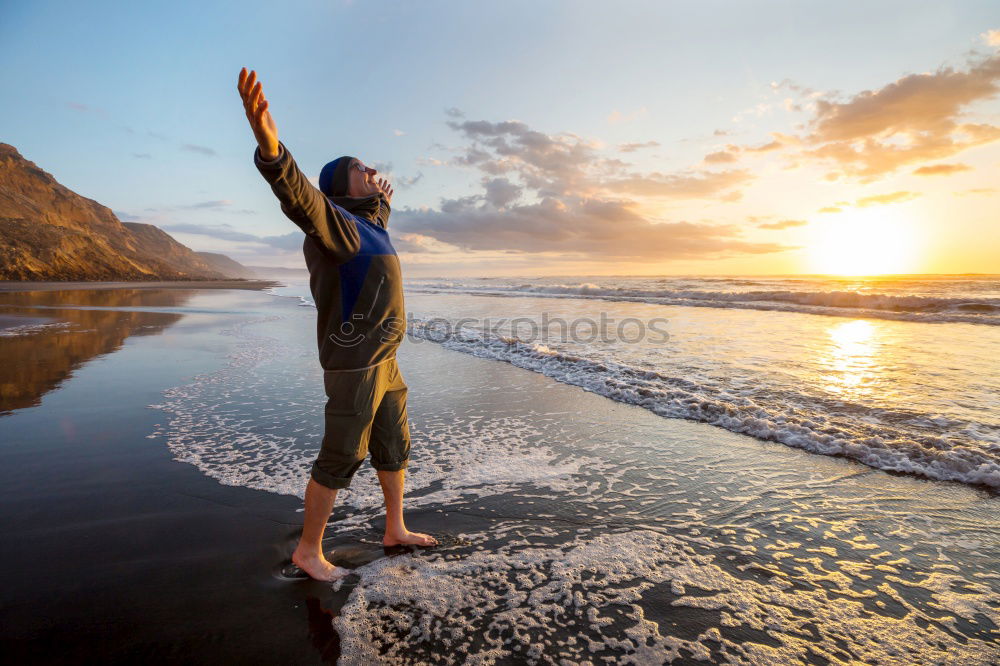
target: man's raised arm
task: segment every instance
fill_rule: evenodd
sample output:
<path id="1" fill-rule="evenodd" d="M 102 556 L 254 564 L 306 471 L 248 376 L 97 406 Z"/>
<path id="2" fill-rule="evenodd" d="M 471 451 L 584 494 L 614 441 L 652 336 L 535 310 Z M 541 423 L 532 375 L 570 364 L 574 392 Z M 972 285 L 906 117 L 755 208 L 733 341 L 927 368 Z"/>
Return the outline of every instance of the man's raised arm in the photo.
<path id="1" fill-rule="evenodd" d="M 280 202 L 285 215 L 327 249 L 337 263 L 349 261 L 360 249 L 360 238 L 355 221 L 333 204 L 307 180 L 284 145 L 278 140 L 277 129 L 263 94 L 262 85 L 256 78 L 256 73 L 243 68 L 239 76 L 238 87 L 251 128 L 259 145 L 253 156 L 257 168 L 268 182 Z"/>

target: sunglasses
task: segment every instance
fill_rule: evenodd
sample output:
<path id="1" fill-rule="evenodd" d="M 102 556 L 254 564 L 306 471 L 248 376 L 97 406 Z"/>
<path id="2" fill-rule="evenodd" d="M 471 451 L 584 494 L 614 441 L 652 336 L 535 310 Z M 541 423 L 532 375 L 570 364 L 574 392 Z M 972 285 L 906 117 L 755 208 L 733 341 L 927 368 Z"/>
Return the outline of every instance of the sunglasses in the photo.
<path id="1" fill-rule="evenodd" d="M 374 170 L 370 169 L 363 164 L 359 161 L 360 162 L 355 162 L 354 167 L 363 173 L 374 172 Z"/>

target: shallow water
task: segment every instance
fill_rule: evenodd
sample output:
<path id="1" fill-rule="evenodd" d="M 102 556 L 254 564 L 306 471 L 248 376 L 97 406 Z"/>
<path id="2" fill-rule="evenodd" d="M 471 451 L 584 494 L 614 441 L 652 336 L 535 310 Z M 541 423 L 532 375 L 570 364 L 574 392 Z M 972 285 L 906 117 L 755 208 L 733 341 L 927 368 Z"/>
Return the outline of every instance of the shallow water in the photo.
<path id="1" fill-rule="evenodd" d="M 995 494 L 967 485 L 881 471 L 844 457 L 825 456 L 688 419 L 666 419 L 647 407 L 615 401 L 510 363 L 500 363 L 415 337 L 400 347 L 400 366 L 408 384 L 413 450 L 407 481 L 407 510 L 414 515 L 438 515 L 431 532 L 450 537 L 441 548 L 367 561 L 334 588 L 338 602 L 329 620 L 339 639 L 339 660 L 346 665 L 384 660 L 399 663 L 774 663 L 988 664 L 1000 659 L 1000 527 Z M 218 483 L 299 497 L 321 438 L 323 389 L 315 348 L 315 312 L 285 298 L 249 293 L 199 292 L 184 301 L 50 309 L 66 318 L 116 315 L 109 329 L 159 336 L 154 357 L 133 339 L 127 367 L 141 372 L 146 396 L 161 363 L 171 363 L 171 376 L 192 373 L 146 406 L 155 421 L 142 446 L 160 446 Z M 383 496 L 367 463 L 339 496 L 327 544 L 348 561 L 378 534 Z M 119 366 L 121 336 L 85 348 L 108 361 L 100 371 L 123 387 L 133 380 Z M 196 372 L 187 337 L 173 337 L 170 326 L 181 309 L 186 335 L 197 333 L 200 359 L 211 349 L 218 361 Z M 476 311 L 482 296 L 457 295 L 422 306 Z M 681 317 L 692 336 L 697 330 L 721 340 L 724 326 Z M 701 344 L 685 341 L 692 359 Z M 135 317 L 157 318 L 134 329 Z M 79 340 L 93 334 L 76 325 Z M 411 311 L 422 305 L 408 296 Z M 53 335 L 45 329 L 24 335 Z"/>
<path id="2" fill-rule="evenodd" d="M 1000 578 L 994 569 L 1000 555 L 995 499 L 984 491 L 907 476 L 893 476 L 846 459 L 820 456 L 689 421 L 665 420 L 647 410 L 610 401 L 506 364 L 456 354 L 428 341 L 407 341 L 399 355 L 408 385 L 414 447 L 407 480 L 407 508 L 440 513 L 440 530 L 470 543 L 371 561 L 338 586 L 349 594 L 333 623 L 341 638 L 342 663 L 369 663 L 379 656 L 408 664 L 455 655 L 452 663 L 574 662 L 659 663 L 706 658 L 718 663 L 877 661 L 881 663 L 988 663 L 1000 634 Z M 176 456 L 222 482 L 298 495 L 319 441 L 323 397 L 310 335 L 311 310 L 228 330 L 238 344 L 226 367 L 167 392 L 162 427 L 150 436 L 165 441 Z M 349 489 L 340 493 L 330 540 L 346 545 L 368 538 L 383 501 L 373 471 L 365 464 Z"/>
<path id="3" fill-rule="evenodd" d="M 406 300 L 410 334 L 476 356 L 505 361 L 621 402 L 638 405 L 662 416 L 695 420 L 820 454 L 845 456 L 873 467 L 1000 490 L 1000 371 L 992 360 L 1000 346 L 1000 291 L 1000 279 L 988 276 L 921 277 L 861 280 L 815 278 L 541 278 L 526 282 L 516 279 L 419 279 L 408 282 Z M 307 283 L 291 281 L 275 292 L 311 307 Z"/>

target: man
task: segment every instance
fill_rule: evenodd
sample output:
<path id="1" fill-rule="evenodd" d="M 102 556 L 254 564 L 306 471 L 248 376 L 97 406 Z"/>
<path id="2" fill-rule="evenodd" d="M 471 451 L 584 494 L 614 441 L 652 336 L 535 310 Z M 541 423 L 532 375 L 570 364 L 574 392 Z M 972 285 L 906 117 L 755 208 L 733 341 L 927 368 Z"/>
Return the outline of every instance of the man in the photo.
<path id="1" fill-rule="evenodd" d="M 383 177 L 376 180 L 377 171 L 348 155 L 326 164 L 319 177 L 319 190 L 310 184 L 278 137 L 277 130 L 255 72 L 242 69 L 237 83 L 248 120 L 258 143 L 254 156 L 256 166 L 279 199 L 283 213 L 305 232 L 303 250 L 310 275 L 310 286 L 318 312 L 317 330 L 320 362 L 324 370 L 324 386 L 327 397 L 323 443 L 306 488 L 304 530 L 291 560 L 314 579 L 332 581 L 351 573 L 347 569 L 330 564 L 322 550 L 322 537 L 339 489 L 347 487 L 369 451 L 386 501 L 385 546 L 404 544 L 433 547 L 438 541 L 426 534 L 409 531 L 404 524 L 402 505 L 405 472 L 409 459 L 410 439 L 406 407 L 407 389 L 396 362 L 396 351 L 406 330 L 400 265 L 387 233 L 392 188 Z"/>

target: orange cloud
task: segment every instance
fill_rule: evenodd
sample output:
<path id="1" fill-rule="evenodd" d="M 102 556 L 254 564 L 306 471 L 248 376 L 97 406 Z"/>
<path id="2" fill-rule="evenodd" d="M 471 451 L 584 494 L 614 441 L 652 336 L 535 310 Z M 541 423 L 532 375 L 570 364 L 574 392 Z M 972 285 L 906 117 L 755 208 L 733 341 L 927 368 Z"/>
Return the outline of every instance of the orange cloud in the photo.
<path id="1" fill-rule="evenodd" d="M 724 150 L 708 154 L 703 158 L 705 163 L 729 163 L 734 162 L 738 159 L 733 153 Z"/>
<path id="2" fill-rule="evenodd" d="M 857 207 L 866 207 L 874 205 L 881 205 L 901 202 L 911 200 L 920 196 L 918 193 L 903 191 L 898 191 L 891 193 L 864 197 L 857 200 L 854 205 Z"/>
<path id="3" fill-rule="evenodd" d="M 779 221 L 766 223 L 759 223 L 757 228 L 773 230 L 779 230 L 794 227 L 803 226 L 809 223 L 805 220 L 801 220 L 787 219 Z"/>
<path id="4" fill-rule="evenodd" d="M 966 71 L 957 71 L 949 66 L 930 73 L 908 75 L 875 91 L 864 91 L 841 103 L 821 99 L 816 101 L 816 113 L 810 124 L 811 132 L 802 139 L 815 147 L 802 153 L 819 160 L 835 162 L 845 174 L 867 182 L 908 164 L 949 157 L 969 148 L 1000 140 L 1000 128 L 989 124 L 961 123 L 961 117 L 965 109 L 973 103 L 990 99 L 1000 93 L 1000 54 L 993 54 L 972 62 Z"/>
<path id="5" fill-rule="evenodd" d="M 600 185 L 601 189 L 610 193 L 679 198 L 705 198 L 718 195 L 722 191 L 727 190 L 749 181 L 753 177 L 749 171 L 732 169 L 718 172 L 693 172 L 665 174 L 654 172 L 645 175 L 637 174 L 626 178 L 605 180 Z M 732 200 L 738 193 L 730 192 L 727 196 Z"/>
<path id="6" fill-rule="evenodd" d="M 939 164 L 917 168 L 913 173 L 917 175 L 929 176 L 932 175 L 948 175 L 959 172 L 972 170 L 967 164 Z"/>

